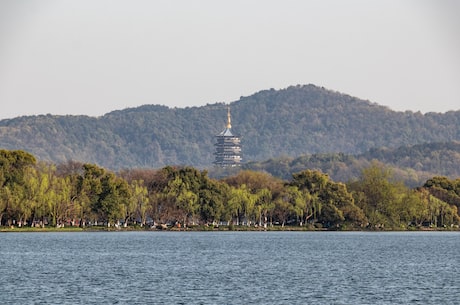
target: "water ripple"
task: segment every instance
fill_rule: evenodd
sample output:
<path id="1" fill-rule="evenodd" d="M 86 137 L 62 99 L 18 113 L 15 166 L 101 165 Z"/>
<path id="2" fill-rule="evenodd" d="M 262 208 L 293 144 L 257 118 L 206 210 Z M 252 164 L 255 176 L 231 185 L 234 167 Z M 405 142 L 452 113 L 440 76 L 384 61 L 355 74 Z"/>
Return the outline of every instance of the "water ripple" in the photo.
<path id="1" fill-rule="evenodd" d="M 190 233 L 150 232 L 121 232 L 117 233 L 16 233 L 0 234 L 0 304 L 271 304 L 459 304 L 460 286 L 459 273 L 460 249 L 460 233 L 416 232 L 412 233 L 264 232 L 194 232 Z"/>

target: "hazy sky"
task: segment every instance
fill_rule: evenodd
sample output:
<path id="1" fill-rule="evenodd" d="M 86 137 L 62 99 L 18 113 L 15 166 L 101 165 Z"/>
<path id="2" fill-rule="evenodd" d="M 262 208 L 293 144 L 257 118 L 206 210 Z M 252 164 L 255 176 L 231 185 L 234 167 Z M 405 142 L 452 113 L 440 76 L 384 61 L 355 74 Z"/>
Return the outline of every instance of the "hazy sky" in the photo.
<path id="1" fill-rule="evenodd" d="M 148 104 L 158 104 L 181 107 L 203 105 L 216 102 L 231 102 L 265 89 L 279 89 L 298 84 L 313 84 L 371 101 L 401 111 L 443 112 L 460 108 L 460 1 L 452 0 L 348 0 L 259 0 L 159 0 L 0 0 L 0 119 L 33 114 L 83 114 L 98 116 L 110 111 Z"/>

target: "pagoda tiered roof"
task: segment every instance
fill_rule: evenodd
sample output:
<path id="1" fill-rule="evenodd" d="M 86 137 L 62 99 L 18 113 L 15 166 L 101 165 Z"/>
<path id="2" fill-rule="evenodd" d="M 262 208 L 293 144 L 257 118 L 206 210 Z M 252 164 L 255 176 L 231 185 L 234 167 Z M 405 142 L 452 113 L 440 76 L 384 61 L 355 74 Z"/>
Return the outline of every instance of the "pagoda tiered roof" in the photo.
<path id="1" fill-rule="evenodd" d="M 232 133 L 231 128 L 231 121 L 230 110 L 228 107 L 227 118 L 227 125 L 225 129 L 220 133 L 216 135 L 217 141 L 215 144 L 216 148 L 215 155 L 215 160 L 213 163 L 219 166 L 224 167 L 229 167 L 239 166 L 242 160 L 241 155 L 241 149 L 240 138 Z"/>

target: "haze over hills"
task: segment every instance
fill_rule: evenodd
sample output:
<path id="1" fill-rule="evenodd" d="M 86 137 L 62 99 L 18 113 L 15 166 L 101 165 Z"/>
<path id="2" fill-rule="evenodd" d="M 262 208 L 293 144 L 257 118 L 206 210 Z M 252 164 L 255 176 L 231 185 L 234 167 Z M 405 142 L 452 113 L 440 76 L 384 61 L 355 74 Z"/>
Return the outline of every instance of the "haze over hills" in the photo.
<path id="1" fill-rule="evenodd" d="M 244 162 L 261 161 L 282 156 L 293 158 L 308 154 L 328 153 L 361 154 L 375 148 L 395 149 L 402 146 L 439 142 L 460 141 L 460 110 L 443 113 L 397 112 L 370 102 L 312 85 L 299 85 L 280 90 L 265 90 L 231 103 L 232 131 L 242 137 Z M 221 102 L 200 107 L 182 108 L 169 108 L 165 106 L 149 105 L 110 112 L 102 117 L 44 115 L 13 118 L 0 121 L 0 148 L 26 150 L 43 160 L 58 162 L 73 160 L 98 164 L 111 169 L 134 167 L 161 167 L 167 165 L 188 165 L 203 168 L 212 167 L 215 137 L 225 127 L 226 107 Z"/>

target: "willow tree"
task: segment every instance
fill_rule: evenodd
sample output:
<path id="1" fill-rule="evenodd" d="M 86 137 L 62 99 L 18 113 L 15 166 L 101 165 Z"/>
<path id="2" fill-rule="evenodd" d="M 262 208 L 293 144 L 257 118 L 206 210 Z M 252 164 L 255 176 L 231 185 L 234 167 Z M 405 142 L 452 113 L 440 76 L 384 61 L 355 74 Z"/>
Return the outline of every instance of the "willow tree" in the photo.
<path id="1" fill-rule="evenodd" d="M 232 188 L 228 203 L 233 216 L 236 218 L 236 225 L 240 224 L 241 216 L 245 219 L 247 225 L 248 225 L 255 220 L 255 211 L 254 209 L 256 200 L 256 196 L 250 192 L 250 191 L 244 184 L 237 188 Z"/>
<path id="2" fill-rule="evenodd" d="M 344 184 L 335 182 L 330 179 L 328 175 L 316 170 L 306 170 L 299 173 L 293 174 L 293 178 L 289 185 L 296 187 L 303 193 L 302 199 L 303 215 L 305 215 L 305 221 L 314 216 L 316 220 L 328 226 L 341 224 L 344 222 L 354 225 L 362 225 L 367 221 L 363 211 L 359 207 L 355 205 L 353 197 Z"/>
<path id="3" fill-rule="evenodd" d="M 262 224 L 266 226 L 267 223 L 269 218 L 271 219 L 272 215 L 275 205 L 272 198 L 272 194 L 270 190 L 266 188 L 261 188 L 263 189 L 258 190 L 256 194 L 255 208 L 257 212 L 258 216 L 259 226 L 262 226 Z"/>
<path id="4" fill-rule="evenodd" d="M 284 195 L 285 194 L 281 194 L 275 198 L 274 203 L 273 217 L 280 223 L 282 227 L 284 227 L 292 210 L 292 206 L 290 202 L 288 201 Z"/>
<path id="5" fill-rule="evenodd" d="M 391 170 L 379 163 L 373 162 L 371 166 L 363 170 L 359 179 L 349 184 L 349 189 L 353 192 L 356 203 L 365 213 L 369 220 L 370 225 L 379 227 L 388 225 L 393 226 L 400 226 L 400 220 L 399 214 L 402 203 L 402 199 L 409 190 L 400 182 L 395 180 Z"/>
<path id="6" fill-rule="evenodd" d="M 122 208 L 125 221 L 123 222 L 126 227 L 129 220 L 134 221 L 139 218 L 142 227 L 146 224 L 147 213 L 149 206 L 149 199 L 147 187 L 144 186 L 144 180 L 133 180 L 129 185 L 131 195 L 130 198 Z"/>
<path id="7" fill-rule="evenodd" d="M 299 195 L 302 201 L 301 206 L 299 203 L 297 209 L 302 209 L 303 221 L 300 221 L 306 223 L 310 218 L 317 219 L 321 215 L 324 202 L 320 197 L 320 194 L 322 194 L 326 188 L 329 181 L 329 177 L 327 175 L 315 170 L 305 170 L 298 173 L 293 174 L 289 185 L 297 188 L 302 196 Z"/>
<path id="8" fill-rule="evenodd" d="M 258 222 L 261 226 L 263 217 L 265 223 L 265 220 L 272 216 L 275 207 L 274 198 L 283 190 L 283 181 L 267 173 L 247 170 L 244 170 L 237 173 L 236 175 L 225 178 L 223 181 L 238 191 L 234 191 L 236 197 L 240 199 L 236 200 L 241 204 L 241 211 L 243 211 L 243 215 L 250 221 Z M 232 205 L 239 205 L 233 200 Z"/>

